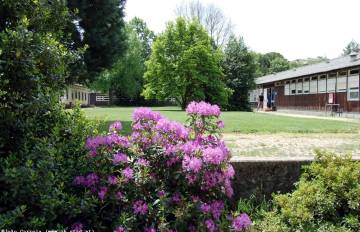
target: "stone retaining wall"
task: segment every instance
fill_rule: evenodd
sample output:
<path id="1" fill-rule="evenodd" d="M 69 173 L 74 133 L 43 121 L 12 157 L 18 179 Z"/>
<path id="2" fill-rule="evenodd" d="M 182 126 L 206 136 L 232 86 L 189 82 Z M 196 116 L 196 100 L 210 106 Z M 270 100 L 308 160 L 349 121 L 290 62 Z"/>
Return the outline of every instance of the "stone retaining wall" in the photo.
<path id="1" fill-rule="evenodd" d="M 278 193 L 276 192 L 284 193 L 292 191 L 294 189 L 294 185 L 299 179 L 302 169 L 302 165 L 309 164 L 312 160 L 249 160 L 245 161 L 232 161 L 232 164 L 235 170 L 236 175 L 233 181 L 234 195 L 234 200 L 238 200 L 240 198 L 248 197 L 253 194 L 259 198 L 270 198 L 272 193 Z"/>

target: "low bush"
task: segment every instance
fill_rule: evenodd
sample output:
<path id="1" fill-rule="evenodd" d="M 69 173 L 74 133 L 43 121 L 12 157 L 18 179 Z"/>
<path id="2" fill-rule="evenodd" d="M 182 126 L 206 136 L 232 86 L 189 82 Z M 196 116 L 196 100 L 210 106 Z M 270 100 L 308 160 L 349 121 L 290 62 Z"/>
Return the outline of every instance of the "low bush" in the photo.
<path id="1" fill-rule="evenodd" d="M 288 194 L 274 195 L 274 201 L 275 209 L 267 214 L 259 227 L 261 231 L 360 231 L 360 162 L 352 161 L 351 156 L 341 157 L 324 152 L 317 152 L 316 160 L 310 165 L 306 167 L 296 187 L 296 190 Z"/>
<path id="2" fill-rule="evenodd" d="M 84 199 L 97 199 L 98 207 L 92 212 L 84 212 L 74 222 L 72 228 L 76 230 L 87 229 L 125 231 L 240 231 L 250 229 L 251 221 L 247 214 L 243 213 L 231 212 L 227 206 L 227 201 L 233 194 L 231 180 L 235 173 L 229 161 L 231 154 L 218 134 L 223 125 L 218 119 L 221 110 L 215 105 L 211 105 L 204 102 L 192 102 L 186 109 L 189 118 L 186 126 L 176 122 L 172 122 L 147 108 L 138 108 L 133 115 L 132 134 L 128 137 L 120 136 L 121 125 L 118 121 L 111 125 L 108 134 L 89 138 L 86 144 L 90 156 L 84 164 L 83 170 L 87 169 L 82 175 L 74 177 L 74 184 L 83 194 Z"/>

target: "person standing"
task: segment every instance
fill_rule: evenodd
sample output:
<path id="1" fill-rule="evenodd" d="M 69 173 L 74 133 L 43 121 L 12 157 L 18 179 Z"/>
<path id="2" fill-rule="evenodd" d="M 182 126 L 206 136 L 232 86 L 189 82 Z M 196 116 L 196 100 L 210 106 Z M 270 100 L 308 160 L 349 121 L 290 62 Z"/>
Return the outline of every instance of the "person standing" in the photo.
<path id="1" fill-rule="evenodd" d="M 263 108 L 263 105 L 264 97 L 262 92 L 258 97 L 258 100 L 257 111 L 260 111 L 258 110 Z"/>

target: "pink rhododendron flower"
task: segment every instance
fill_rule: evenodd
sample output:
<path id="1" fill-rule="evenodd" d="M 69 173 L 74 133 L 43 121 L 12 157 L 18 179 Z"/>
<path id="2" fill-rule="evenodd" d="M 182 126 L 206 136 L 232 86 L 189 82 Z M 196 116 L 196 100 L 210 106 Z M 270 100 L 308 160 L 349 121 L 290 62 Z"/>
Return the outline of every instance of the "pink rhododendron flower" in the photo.
<path id="1" fill-rule="evenodd" d="M 98 191 L 98 196 L 100 200 L 104 200 L 106 194 L 108 190 L 108 188 L 106 187 L 101 187 L 99 193 Z"/>
<path id="2" fill-rule="evenodd" d="M 108 183 L 111 185 L 116 185 L 118 181 L 117 177 L 112 175 L 110 176 L 108 176 Z"/>
<path id="3" fill-rule="evenodd" d="M 241 214 L 235 218 L 234 219 L 232 223 L 232 228 L 236 231 L 244 231 L 249 229 L 252 223 L 251 220 L 247 214 L 243 213 Z"/>
<path id="4" fill-rule="evenodd" d="M 163 133 L 167 133 L 169 137 L 169 135 L 173 135 L 172 139 L 186 139 L 188 135 L 188 130 L 180 123 L 171 121 L 165 118 L 161 118 L 157 123 L 155 129 Z"/>
<path id="5" fill-rule="evenodd" d="M 213 220 L 209 219 L 208 218 L 205 222 L 205 225 L 208 231 L 211 232 L 215 232 L 217 231 L 217 227 Z"/>
<path id="6" fill-rule="evenodd" d="M 120 226 L 121 227 L 117 227 L 114 231 L 115 232 L 125 232 L 126 231 L 125 228 Z"/>
<path id="7" fill-rule="evenodd" d="M 234 177 L 235 173 L 235 171 L 232 165 L 230 164 L 228 164 L 226 170 L 224 172 L 225 177 L 230 179 Z"/>
<path id="8" fill-rule="evenodd" d="M 159 112 L 154 112 L 149 108 L 144 107 L 140 107 L 140 108 L 135 109 L 133 113 L 133 120 L 136 122 L 142 120 L 150 120 L 157 121 L 161 119 L 162 117 Z"/>
<path id="9" fill-rule="evenodd" d="M 146 167 L 150 165 L 148 164 L 150 164 L 148 160 L 141 158 L 137 160 L 136 162 L 139 166 L 143 166 Z"/>
<path id="10" fill-rule="evenodd" d="M 224 179 L 222 173 L 215 171 L 209 171 L 205 173 L 203 180 L 203 185 L 200 187 L 204 190 L 207 190 L 211 188 L 216 186 L 217 185 L 222 183 Z"/>
<path id="11" fill-rule="evenodd" d="M 115 196 L 117 200 L 121 200 L 125 199 L 125 197 L 123 193 L 121 192 L 116 192 Z"/>
<path id="12" fill-rule="evenodd" d="M 199 102 L 195 102 L 193 101 L 187 106 L 186 111 L 189 114 L 196 114 L 202 116 L 213 116 L 218 117 L 220 114 L 220 108 L 216 105 L 212 105 L 203 101 Z"/>
<path id="13" fill-rule="evenodd" d="M 224 202 L 220 200 L 217 200 L 212 202 L 210 208 L 211 206 L 211 212 L 214 218 L 217 220 L 219 219 L 222 213 L 222 211 L 224 207 Z"/>
<path id="14" fill-rule="evenodd" d="M 191 157 L 187 155 L 185 155 L 182 164 L 182 166 L 185 171 L 191 171 L 196 173 L 199 172 L 202 166 L 202 160 L 198 158 L 194 157 Z"/>
<path id="15" fill-rule="evenodd" d="M 122 125 L 120 121 L 117 121 L 113 123 L 109 126 L 109 132 L 118 131 L 122 130 Z"/>
<path id="16" fill-rule="evenodd" d="M 86 148 L 90 150 L 95 150 L 100 146 L 106 143 L 106 141 L 105 137 L 101 136 L 95 136 L 97 137 L 92 137 L 87 139 L 86 142 Z"/>
<path id="17" fill-rule="evenodd" d="M 150 228 L 145 228 L 144 232 L 156 232 L 156 229 L 152 227 L 148 227 Z"/>
<path id="18" fill-rule="evenodd" d="M 133 177 L 133 170 L 129 167 L 128 167 L 123 170 L 122 171 L 123 176 L 127 179 L 132 179 Z"/>
<path id="19" fill-rule="evenodd" d="M 221 120 L 217 122 L 218 129 L 219 128 L 221 129 L 224 128 L 224 125 L 225 127 L 223 120 L 222 122 Z"/>
<path id="20" fill-rule="evenodd" d="M 157 192 L 157 196 L 160 197 L 160 198 L 165 196 L 165 192 L 166 191 L 162 190 Z"/>
<path id="21" fill-rule="evenodd" d="M 126 154 L 122 153 L 117 153 L 115 154 L 114 155 L 112 161 L 114 165 L 116 165 L 120 163 L 124 163 L 128 161 L 128 156 Z"/>
<path id="22" fill-rule="evenodd" d="M 218 165 L 225 159 L 225 156 L 223 152 L 220 148 L 216 147 L 217 148 L 207 148 L 203 150 L 203 156 L 204 162 L 211 164 Z"/>
<path id="23" fill-rule="evenodd" d="M 206 203 L 202 203 L 200 206 L 200 210 L 204 213 L 209 213 L 211 209 L 211 206 L 210 205 Z"/>
<path id="24" fill-rule="evenodd" d="M 105 137 L 106 141 L 107 146 L 108 145 L 110 145 L 114 144 L 119 145 L 126 148 L 130 146 L 128 139 L 125 137 L 119 135 L 115 133 L 113 133 Z"/>
<path id="25" fill-rule="evenodd" d="M 197 175 L 193 173 L 187 173 L 186 176 L 186 178 L 189 184 L 194 184 L 197 178 Z"/>
<path id="26" fill-rule="evenodd" d="M 172 202 L 177 203 L 179 203 L 181 200 L 181 194 L 178 192 L 177 192 L 173 194 L 172 199 L 171 197 Z"/>
<path id="27" fill-rule="evenodd" d="M 79 222 L 76 222 L 78 223 L 74 223 L 71 227 L 71 230 L 75 232 L 82 232 L 83 230 L 83 224 Z"/>
<path id="28" fill-rule="evenodd" d="M 200 197 L 198 196 L 191 196 L 192 201 L 194 202 L 198 202 L 200 199 Z"/>
<path id="29" fill-rule="evenodd" d="M 136 201 L 133 205 L 133 209 L 135 214 L 144 215 L 147 213 L 148 209 L 148 208 L 147 204 L 143 201 L 141 200 Z"/>
<path id="30" fill-rule="evenodd" d="M 79 176 L 75 177 L 74 182 L 77 185 L 81 185 L 86 187 L 90 187 L 95 185 L 99 182 L 99 178 L 97 174 L 93 173 L 91 173 L 86 176 L 87 177 L 81 176 Z"/>

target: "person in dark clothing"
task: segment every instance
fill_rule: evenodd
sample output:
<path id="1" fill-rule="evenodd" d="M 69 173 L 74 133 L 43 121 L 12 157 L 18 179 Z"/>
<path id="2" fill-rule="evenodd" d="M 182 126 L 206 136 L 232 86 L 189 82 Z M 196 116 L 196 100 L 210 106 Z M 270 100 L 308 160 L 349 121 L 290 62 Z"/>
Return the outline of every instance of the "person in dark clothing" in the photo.
<path id="1" fill-rule="evenodd" d="M 263 105 L 264 97 L 262 93 L 258 96 L 258 100 L 257 111 L 260 111 L 258 110 L 263 108 Z"/>

